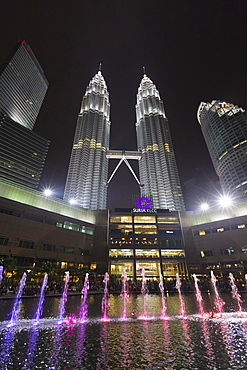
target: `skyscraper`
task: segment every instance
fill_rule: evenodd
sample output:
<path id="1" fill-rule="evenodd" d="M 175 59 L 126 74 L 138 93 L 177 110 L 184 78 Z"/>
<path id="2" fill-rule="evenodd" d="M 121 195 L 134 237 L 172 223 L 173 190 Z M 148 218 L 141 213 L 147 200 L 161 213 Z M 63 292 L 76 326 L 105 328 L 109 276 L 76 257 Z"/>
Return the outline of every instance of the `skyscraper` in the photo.
<path id="1" fill-rule="evenodd" d="M 37 134 L 0 113 L 0 177 L 4 178 L 34 189 L 38 187 L 49 146 L 49 141 Z"/>
<path id="2" fill-rule="evenodd" d="M 163 103 L 160 97 L 159 92 L 153 82 L 144 74 L 138 89 L 136 109 L 136 125 L 138 149 L 141 153 L 141 158 L 139 162 L 139 167 L 141 187 L 141 195 L 149 198 L 155 208 L 174 210 L 184 210 L 184 203 L 176 162 L 170 134 L 168 120 L 165 115 Z"/>
<path id="3" fill-rule="evenodd" d="M 30 46 L 24 41 L 19 41 L 13 49 L 8 57 L 0 67 L 0 177 L 4 178 L 35 189 L 38 187 L 50 141 L 36 134 L 32 130 L 39 112 L 48 87 L 48 83 L 41 67 L 30 48 Z"/>
<path id="4" fill-rule="evenodd" d="M 242 198 L 246 197 L 247 189 L 247 121 L 245 111 L 241 107 L 214 99 L 211 103 L 201 102 L 197 114 L 198 120 L 201 126 L 202 132 L 207 146 L 216 172 L 219 177 L 222 189 L 228 195 Z"/>
<path id="5" fill-rule="evenodd" d="M 109 95 L 105 81 L 100 70 L 94 77 L 93 77 L 88 86 L 82 101 L 81 109 L 78 117 L 76 129 L 71 156 L 64 193 L 64 200 L 74 203 L 84 208 L 93 210 L 100 209 L 106 209 L 107 193 L 108 160 L 105 154 L 109 148 L 110 124 L 109 116 L 110 110 Z"/>
<path id="6" fill-rule="evenodd" d="M 37 118 L 39 112 L 48 87 L 48 82 L 40 65 L 33 53 L 29 45 L 23 40 L 18 42 L 0 68 L 0 112 L 7 116 L 16 122 L 31 130 L 32 130 Z"/>

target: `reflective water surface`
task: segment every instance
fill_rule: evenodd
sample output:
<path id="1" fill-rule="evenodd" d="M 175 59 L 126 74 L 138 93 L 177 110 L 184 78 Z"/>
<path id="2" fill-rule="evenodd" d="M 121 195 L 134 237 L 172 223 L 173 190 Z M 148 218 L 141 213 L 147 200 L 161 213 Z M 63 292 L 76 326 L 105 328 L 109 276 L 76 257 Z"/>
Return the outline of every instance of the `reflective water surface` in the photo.
<path id="1" fill-rule="evenodd" d="M 0 300 L 0 369 L 99 369 L 146 369 L 150 370 L 161 369 L 196 369 L 200 370 L 209 369 L 247 369 L 247 313 L 247 302 L 247 293 L 241 294 L 243 302 L 243 314 L 239 315 L 235 312 L 237 308 L 231 294 L 221 294 L 225 304 L 224 309 L 225 313 L 220 317 L 212 317 L 208 314 L 202 318 L 198 313 L 197 301 L 193 292 L 183 295 L 186 312 L 186 316 L 180 317 L 180 302 L 177 294 L 166 296 L 167 312 L 167 320 L 161 319 L 162 304 L 160 295 L 147 295 L 146 300 L 147 319 L 141 321 L 140 317 L 143 313 L 143 296 L 135 295 L 129 297 L 127 307 L 127 320 L 120 320 L 123 309 L 123 299 L 119 296 L 110 295 L 108 312 L 109 322 L 102 322 L 101 304 L 102 295 L 88 295 L 88 317 L 84 323 L 68 323 L 58 324 L 60 298 L 45 297 L 43 314 L 38 324 L 34 325 L 34 318 L 38 302 L 36 298 L 23 298 L 20 308 L 19 319 L 15 325 L 7 327 L 14 300 Z M 65 306 L 65 317 L 73 313 L 76 319 L 80 316 L 81 296 L 69 296 Z M 213 296 L 208 294 L 203 294 L 203 303 L 205 312 L 209 312 L 213 306 Z"/>

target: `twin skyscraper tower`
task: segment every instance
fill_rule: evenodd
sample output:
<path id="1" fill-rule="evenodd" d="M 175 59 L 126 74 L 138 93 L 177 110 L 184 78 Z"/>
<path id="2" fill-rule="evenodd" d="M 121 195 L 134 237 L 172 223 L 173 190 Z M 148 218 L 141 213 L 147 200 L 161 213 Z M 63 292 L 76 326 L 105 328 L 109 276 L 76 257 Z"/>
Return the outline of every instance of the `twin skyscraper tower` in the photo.
<path id="1" fill-rule="evenodd" d="M 69 167 L 67 177 L 64 195 L 64 200 L 84 208 L 94 210 L 107 208 L 107 189 L 110 179 L 108 173 L 108 165 L 110 158 L 119 159 L 118 167 L 123 161 L 127 164 L 140 186 L 140 194 L 144 202 L 151 203 L 153 208 L 175 210 L 184 210 L 184 203 L 168 122 L 159 92 L 151 79 L 144 74 L 138 89 L 136 108 L 137 151 L 109 150 L 110 132 L 110 108 L 109 95 L 104 77 L 100 70 L 90 81 L 83 98 L 80 112 L 78 118 Z M 139 163 L 139 180 L 129 163 L 129 159 L 136 159 Z"/>

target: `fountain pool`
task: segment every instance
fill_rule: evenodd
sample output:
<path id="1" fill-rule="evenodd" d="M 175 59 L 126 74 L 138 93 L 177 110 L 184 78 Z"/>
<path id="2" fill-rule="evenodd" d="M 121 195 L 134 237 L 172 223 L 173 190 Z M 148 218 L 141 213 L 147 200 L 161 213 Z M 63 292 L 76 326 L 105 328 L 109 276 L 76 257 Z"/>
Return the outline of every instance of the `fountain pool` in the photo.
<path id="1" fill-rule="evenodd" d="M 101 294 L 89 294 L 86 281 L 81 295 L 73 296 L 67 295 L 66 286 L 62 297 L 24 298 L 16 304 L 15 309 L 18 314 L 13 320 L 12 313 L 15 302 L 11 299 L 0 301 L 0 369 L 52 369 L 56 370 L 85 369 L 136 369 L 154 370 L 159 369 L 175 370 L 208 369 L 247 369 L 247 293 L 240 292 L 236 299 L 236 292 L 219 294 L 224 304 L 224 311 L 213 316 L 209 313 L 215 305 L 215 298 L 219 298 L 213 293 L 201 293 L 199 297 L 193 293 L 181 293 L 149 295 L 144 284 L 142 294 L 132 296 L 126 292 L 126 285 L 121 295 L 108 295 L 106 291 Z M 187 311 L 181 313 L 181 297 L 183 309 Z M 238 309 L 241 294 L 241 310 Z M 37 310 L 42 301 L 42 309 Z"/>

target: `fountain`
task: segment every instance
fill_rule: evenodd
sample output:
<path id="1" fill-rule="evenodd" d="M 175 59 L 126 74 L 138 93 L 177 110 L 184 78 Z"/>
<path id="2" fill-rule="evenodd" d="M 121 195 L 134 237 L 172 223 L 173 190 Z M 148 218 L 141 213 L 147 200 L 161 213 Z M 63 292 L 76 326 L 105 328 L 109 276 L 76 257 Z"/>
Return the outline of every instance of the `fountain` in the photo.
<path id="1" fill-rule="evenodd" d="M 166 300 L 164 292 L 164 288 L 163 277 L 161 273 L 160 274 L 160 278 L 159 287 L 161 294 L 162 303 L 162 307 L 161 318 L 163 319 L 167 319 L 166 311 L 167 309 L 166 304 Z"/>
<path id="2" fill-rule="evenodd" d="M 235 280 L 233 274 L 231 273 L 229 273 L 230 283 L 232 296 L 235 301 L 237 302 L 238 312 L 241 313 L 242 311 L 242 300 L 240 294 L 239 295 L 238 290 L 234 280 Z"/>
<path id="3" fill-rule="evenodd" d="M 216 308 L 216 313 L 222 315 L 224 312 L 223 308 L 225 304 L 225 303 L 221 298 L 219 295 L 218 290 L 216 285 L 216 281 L 217 281 L 215 276 L 214 275 L 213 271 L 211 269 L 211 280 L 214 291 L 215 296 L 214 300 L 215 310 Z"/>
<path id="4" fill-rule="evenodd" d="M 127 304 L 129 295 L 128 290 L 128 284 L 126 270 L 124 267 L 122 275 L 122 287 L 121 296 L 123 299 L 123 310 L 121 318 L 124 320 L 127 319 Z"/>
<path id="5" fill-rule="evenodd" d="M 67 300 L 68 285 L 69 279 L 69 271 L 65 272 L 65 281 L 64 288 L 62 296 L 60 300 L 59 310 L 58 323 L 62 323 L 64 319 L 65 308 L 65 304 Z"/>
<path id="6" fill-rule="evenodd" d="M 184 300 L 181 292 L 181 285 L 182 285 L 181 281 L 179 277 L 179 275 L 177 272 L 176 277 L 176 288 L 178 291 L 179 298 L 180 304 L 180 316 L 183 318 L 185 318 L 186 313 L 185 308 Z"/>
<path id="7" fill-rule="evenodd" d="M 23 290 L 23 289 L 25 285 L 27 275 L 24 271 L 24 273 L 20 281 L 17 294 L 15 300 L 11 314 L 11 318 L 9 322 L 8 327 L 9 327 L 15 324 L 18 319 L 20 308 L 21 298 Z"/>
<path id="8" fill-rule="evenodd" d="M 108 316 L 107 315 L 107 310 L 109 306 L 109 299 L 108 286 L 109 276 L 107 272 L 106 271 L 105 276 L 103 281 L 104 285 L 104 294 L 102 300 L 101 309 L 102 307 L 102 321 L 104 322 L 108 322 L 109 320 Z"/>
<path id="9" fill-rule="evenodd" d="M 80 315 L 79 313 L 80 319 L 80 323 L 85 322 L 87 315 L 87 311 L 88 309 L 87 304 L 87 300 L 89 285 L 89 275 L 90 274 L 86 273 L 83 287 L 81 293 L 82 297 L 81 298 Z"/>
<path id="10" fill-rule="evenodd" d="M 0 284 L 1 282 L 3 277 L 2 272 L 3 274 L 3 266 L 0 266 Z"/>
<path id="11" fill-rule="evenodd" d="M 45 289 L 47 285 L 48 279 L 48 274 L 45 274 L 44 277 L 40 292 L 40 296 L 38 304 L 37 310 L 34 317 L 34 323 L 32 324 L 37 325 L 39 322 L 39 320 L 41 316 L 42 312 L 43 305 L 45 293 Z"/>
<path id="12" fill-rule="evenodd" d="M 216 278 L 211 273 L 211 279 L 214 290 L 214 303 L 220 315 L 210 316 L 205 313 L 212 303 L 209 295 L 202 296 L 196 275 L 194 275 L 195 294 L 186 294 L 186 302 L 190 304 L 185 308 L 184 297 L 181 290 L 182 283 L 177 274 L 176 279 L 176 287 L 178 294 L 165 295 L 165 290 L 162 274 L 159 281 L 160 295 L 148 295 L 147 284 L 144 269 L 142 272 L 141 297 L 134 294 L 131 298 L 137 308 L 137 314 L 135 320 L 127 316 L 129 299 L 128 283 L 126 270 L 122 272 L 122 288 L 120 296 L 112 295 L 111 309 L 108 317 L 109 297 L 108 288 L 109 274 L 105 273 L 103 298 L 100 291 L 91 292 L 88 300 L 89 274 L 85 275 L 84 285 L 80 293 L 73 293 L 73 297 L 68 297 L 69 272 L 65 273 L 64 288 L 60 299 L 44 294 L 48 280 L 45 273 L 36 310 L 32 311 L 31 305 L 36 308 L 37 298 L 28 297 L 21 302 L 22 293 L 25 285 L 26 273 L 21 279 L 9 322 L 0 322 L 0 367 L 7 368 L 10 363 L 13 368 L 29 369 L 34 368 L 67 369 L 71 370 L 85 368 L 88 363 L 99 369 L 111 366 L 115 368 L 183 368 L 186 360 L 188 368 L 222 368 L 222 360 L 226 368 L 241 369 L 240 362 L 247 363 L 247 355 L 245 351 L 247 344 L 247 318 L 244 314 L 247 301 L 240 296 L 232 274 L 228 274 L 232 291 L 226 300 L 226 311 L 223 315 L 223 304 L 216 287 Z M 99 317 L 94 314 L 101 302 L 102 313 Z M 232 302 L 237 303 L 237 312 L 231 312 Z M 44 305 L 44 299 L 50 300 L 51 304 Z M 28 319 L 30 312 L 34 312 L 33 318 Z M 173 315 L 166 314 L 173 309 L 175 310 Z M 117 319 L 117 313 L 122 310 L 122 314 Z M 80 308 L 77 318 L 76 307 Z M 66 317 L 66 311 L 73 313 Z M 20 302 L 23 308 L 20 313 Z M 197 302 L 198 309 L 194 310 Z M 141 306 L 137 305 L 140 299 Z"/>
<path id="13" fill-rule="evenodd" d="M 193 274 L 194 282 L 195 282 L 196 296 L 197 301 L 199 310 L 199 315 L 204 316 L 205 314 L 203 307 L 203 300 L 200 289 L 199 290 L 198 284 L 198 280 L 195 274 Z"/>
<path id="14" fill-rule="evenodd" d="M 144 320 L 148 319 L 147 309 L 146 304 L 146 299 L 148 292 L 147 283 L 146 285 L 145 269 L 142 269 L 142 273 L 141 271 L 142 277 L 142 283 L 141 292 L 143 299 L 143 312 L 141 316 L 139 316 L 139 319 L 144 319 Z"/>

